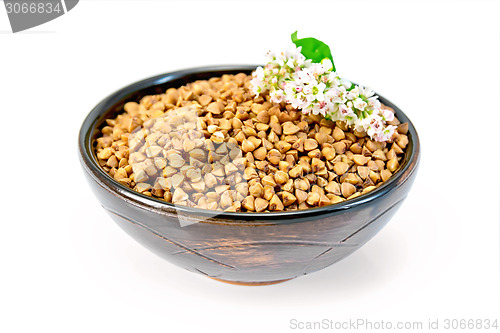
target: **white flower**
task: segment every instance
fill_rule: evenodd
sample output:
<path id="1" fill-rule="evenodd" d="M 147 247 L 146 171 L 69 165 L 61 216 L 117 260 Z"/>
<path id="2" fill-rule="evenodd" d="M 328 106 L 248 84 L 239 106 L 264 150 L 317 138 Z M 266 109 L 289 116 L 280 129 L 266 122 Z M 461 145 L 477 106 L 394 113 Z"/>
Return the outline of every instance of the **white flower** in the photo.
<path id="1" fill-rule="evenodd" d="M 389 125 L 386 127 L 381 131 L 376 134 L 374 138 L 376 141 L 383 142 L 389 140 L 393 135 L 396 129 L 396 126 L 390 125 Z"/>
<path id="2" fill-rule="evenodd" d="M 333 70 L 333 65 L 330 59 L 326 58 L 322 60 L 321 63 L 324 69 L 324 72 L 329 72 Z"/>
<path id="3" fill-rule="evenodd" d="M 345 93 L 347 99 L 352 100 L 356 99 L 359 95 L 359 86 L 355 86 L 352 90 L 348 91 L 346 91 L 346 95 Z"/>
<path id="4" fill-rule="evenodd" d="M 308 68 L 310 72 L 316 78 L 321 75 L 322 75 L 326 72 L 325 68 L 322 64 L 316 63 L 315 63 L 308 67 Z"/>
<path id="5" fill-rule="evenodd" d="M 358 90 L 360 95 L 362 95 L 367 98 L 368 98 L 374 95 L 373 89 L 372 91 L 371 88 L 368 87 L 358 86 Z"/>
<path id="6" fill-rule="evenodd" d="M 370 88 L 354 85 L 348 80 L 339 77 L 333 70 L 333 63 L 328 59 L 324 59 L 319 63 L 312 63 L 311 59 L 306 59 L 301 53 L 301 48 L 292 44 L 289 49 L 280 53 L 268 52 L 267 56 L 269 60 L 265 66 L 256 68 L 251 81 L 251 91 L 257 96 L 268 91 L 272 102 L 277 103 L 285 102 L 307 114 L 308 113 L 327 115 L 334 121 L 340 120 L 345 121 L 359 131 L 365 131 L 373 139 L 379 141 L 386 141 L 391 138 L 396 128 L 385 123 L 394 119 L 394 115 L 391 111 L 381 109 L 381 104 L 378 98 Z"/>
<path id="7" fill-rule="evenodd" d="M 269 94 L 271 98 L 271 101 L 275 103 L 280 103 L 284 98 L 284 94 L 282 90 L 274 90 L 269 93 Z"/>
<path id="8" fill-rule="evenodd" d="M 344 104 L 340 104 L 342 105 L 339 105 L 338 109 L 340 113 L 343 117 L 352 116 L 354 113 L 352 109 Z"/>
<path id="9" fill-rule="evenodd" d="M 261 80 L 265 77 L 263 76 L 265 76 L 263 67 L 259 66 L 260 67 L 257 67 L 255 71 L 254 76 L 255 77 Z"/>
<path id="10" fill-rule="evenodd" d="M 359 110 L 363 111 L 368 105 L 364 100 L 359 97 L 357 97 L 353 102 L 354 107 Z"/>
<path id="11" fill-rule="evenodd" d="M 337 72 L 331 72 L 326 76 L 328 76 L 328 80 L 332 85 L 338 87 L 336 86 L 341 86 L 341 81 L 340 77 L 335 73 Z M 344 88 L 345 90 L 345 87 Z"/>
<path id="12" fill-rule="evenodd" d="M 316 85 L 315 86 L 313 89 L 313 95 L 314 95 L 316 100 L 320 102 L 322 102 L 325 100 L 324 93 L 326 86 L 324 83 L 320 83 Z"/>
<path id="13" fill-rule="evenodd" d="M 342 77 L 341 82 L 345 89 L 349 89 L 352 85 L 352 83 L 348 80 L 343 78 Z"/>
<path id="14" fill-rule="evenodd" d="M 390 121 L 394 120 L 394 115 L 390 110 L 386 109 L 380 109 L 380 114 L 383 120 L 387 122 Z"/>
<path id="15" fill-rule="evenodd" d="M 381 119 L 371 118 L 371 120 L 369 124 L 366 129 L 367 134 L 372 137 L 375 137 L 375 135 L 382 131 L 384 127 Z"/>
<path id="16" fill-rule="evenodd" d="M 297 78 L 299 79 L 301 83 L 306 84 L 311 84 L 315 82 L 316 81 L 313 74 L 311 72 L 308 68 L 305 68 L 296 73 Z"/>
<path id="17" fill-rule="evenodd" d="M 378 96 L 373 96 L 369 98 L 368 97 L 369 105 L 374 109 L 380 109 L 381 105 L 380 101 L 378 100 Z"/>

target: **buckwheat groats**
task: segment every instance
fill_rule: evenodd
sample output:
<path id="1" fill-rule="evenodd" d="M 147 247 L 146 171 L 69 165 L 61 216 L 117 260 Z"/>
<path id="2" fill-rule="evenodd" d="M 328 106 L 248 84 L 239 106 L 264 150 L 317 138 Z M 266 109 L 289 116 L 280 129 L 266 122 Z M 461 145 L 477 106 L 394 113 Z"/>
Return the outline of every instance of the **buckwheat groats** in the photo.
<path id="1" fill-rule="evenodd" d="M 241 73 L 190 83 L 177 89 L 171 87 L 163 94 L 143 97 L 139 102 L 128 102 L 124 107 L 124 112 L 113 119 L 108 119 L 96 141 L 96 155 L 102 168 L 117 181 L 143 194 L 175 204 L 212 210 L 260 212 L 304 209 L 338 203 L 369 192 L 387 180 L 398 170 L 408 144 L 408 123 L 401 124 L 396 118 L 388 124 L 398 126 L 391 140 L 384 142 L 372 141 L 365 133 L 352 130 L 343 122 L 333 122 L 319 115 L 304 114 L 288 105 L 271 103 L 269 95 L 264 94 L 257 97 L 249 89 L 251 77 Z"/>

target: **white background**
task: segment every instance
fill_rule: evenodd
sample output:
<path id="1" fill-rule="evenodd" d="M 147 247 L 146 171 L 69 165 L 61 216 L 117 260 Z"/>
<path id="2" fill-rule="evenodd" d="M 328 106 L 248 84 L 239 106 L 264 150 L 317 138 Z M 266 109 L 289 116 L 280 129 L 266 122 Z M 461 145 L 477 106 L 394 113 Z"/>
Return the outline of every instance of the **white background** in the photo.
<path id="1" fill-rule="evenodd" d="M 0 267 L 0 332 L 293 332 L 289 321 L 349 320 L 364 318 L 375 321 L 419 321 L 438 320 L 442 329 L 445 318 L 498 318 L 500 313 L 499 233 L 499 115 L 500 4 L 496 1 L 352 1 L 308 2 L 236 1 L 214 2 L 82 1 L 65 16 L 22 33 L 11 34 L 5 10 L 0 6 L 0 97 L 2 150 L 0 157 L 1 192 Z M 265 50 L 286 47 L 291 33 L 297 29 L 300 37 L 314 36 L 330 44 L 339 75 L 370 86 L 400 107 L 413 120 L 422 141 L 422 158 L 418 177 L 408 198 L 393 220 L 373 239 L 352 256 L 324 270 L 279 285 L 264 287 L 243 287 L 223 284 L 180 269 L 148 252 L 116 226 L 100 206 L 85 181 L 77 158 L 77 135 L 83 119 L 95 104 L 118 88 L 145 77 L 182 68 L 212 64 L 263 63 Z"/>

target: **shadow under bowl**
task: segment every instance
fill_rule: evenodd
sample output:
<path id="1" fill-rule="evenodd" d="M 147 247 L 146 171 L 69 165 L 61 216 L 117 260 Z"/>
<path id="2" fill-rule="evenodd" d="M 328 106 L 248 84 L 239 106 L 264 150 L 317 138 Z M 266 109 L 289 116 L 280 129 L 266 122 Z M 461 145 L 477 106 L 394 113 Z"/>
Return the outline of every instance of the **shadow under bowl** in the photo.
<path id="1" fill-rule="evenodd" d="M 121 228 L 144 246 L 166 260 L 190 271 L 196 272 L 221 281 L 242 285 L 263 285 L 281 282 L 325 268 L 354 252 L 374 236 L 391 219 L 406 197 L 416 176 L 420 152 L 419 140 L 415 128 L 403 112 L 388 100 L 379 95 L 380 102 L 394 109 L 399 120 L 409 124 L 408 136 L 409 144 L 400 168 L 389 180 L 373 191 L 342 203 L 304 210 L 266 213 L 220 212 L 174 205 L 139 193 L 118 183 L 99 166 L 94 150 L 94 145 L 99 129 L 105 121 L 121 113 L 126 102 L 139 100 L 146 95 L 164 93 L 169 87 L 178 87 L 193 81 L 226 74 L 249 73 L 257 67 L 253 65 L 235 65 L 187 69 L 159 75 L 134 83 L 115 92 L 99 103 L 89 114 L 82 125 L 79 136 L 79 156 L 86 177 L 93 191 L 104 208 Z"/>

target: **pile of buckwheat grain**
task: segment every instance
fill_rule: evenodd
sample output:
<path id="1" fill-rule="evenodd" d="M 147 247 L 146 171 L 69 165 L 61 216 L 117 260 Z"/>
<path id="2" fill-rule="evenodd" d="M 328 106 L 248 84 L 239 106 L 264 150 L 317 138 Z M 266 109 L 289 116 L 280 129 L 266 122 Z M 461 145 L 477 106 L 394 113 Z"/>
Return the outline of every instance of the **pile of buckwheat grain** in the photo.
<path id="1" fill-rule="evenodd" d="M 372 141 L 366 134 L 353 131 L 344 122 L 332 122 L 319 115 L 306 115 L 288 105 L 271 103 L 268 95 L 254 96 L 249 88 L 251 77 L 242 73 L 193 82 L 179 88 L 170 88 L 163 94 L 143 97 L 139 103 L 129 102 L 125 104 L 123 113 L 107 121 L 96 141 L 96 154 L 100 165 L 115 180 L 139 192 L 174 204 L 213 210 L 259 212 L 304 209 L 338 203 L 371 191 L 387 180 L 398 170 L 408 143 L 408 123 L 401 124 L 396 118 L 387 124 L 397 125 L 397 131 L 389 142 Z"/>

